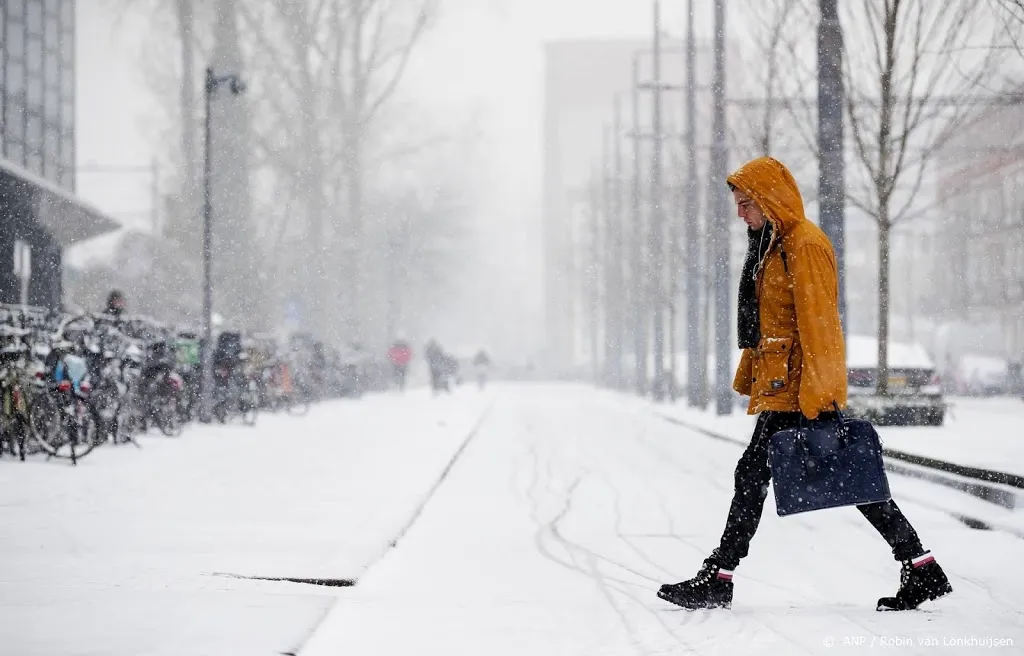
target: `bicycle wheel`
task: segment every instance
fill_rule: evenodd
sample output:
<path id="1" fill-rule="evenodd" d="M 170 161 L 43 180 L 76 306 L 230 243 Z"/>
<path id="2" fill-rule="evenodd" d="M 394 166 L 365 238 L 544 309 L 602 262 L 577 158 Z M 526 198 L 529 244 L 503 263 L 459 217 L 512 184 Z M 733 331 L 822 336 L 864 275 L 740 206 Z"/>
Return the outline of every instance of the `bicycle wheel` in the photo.
<path id="1" fill-rule="evenodd" d="M 0 458 L 3 457 L 5 450 L 10 452 L 13 457 L 17 457 L 18 450 L 16 444 L 16 439 L 14 427 L 14 417 L 5 415 L 7 414 L 0 411 Z"/>
<path id="2" fill-rule="evenodd" d="M 55 398 L 53 394 L 42 394 L 35 399 L 29 409 L 31 432 L 38 445 L 50 456 L 70 460 L 74 463 L 79 459 L 89 454 L 96 447 L 96 435 L 99 426 L 98 415 L 90 405 L 81 399 L 64 400 Z"/>
<path id="3" fill-rule="evenodd" d="M 155 410 L 155 419 L 158 426 L 162 433 L 168 437 L 177 437 L 181 435 L 183 431 L 183 425 L 181 421 L 178 406 L 178 400 L 175 396 L 158 401 Z"/>

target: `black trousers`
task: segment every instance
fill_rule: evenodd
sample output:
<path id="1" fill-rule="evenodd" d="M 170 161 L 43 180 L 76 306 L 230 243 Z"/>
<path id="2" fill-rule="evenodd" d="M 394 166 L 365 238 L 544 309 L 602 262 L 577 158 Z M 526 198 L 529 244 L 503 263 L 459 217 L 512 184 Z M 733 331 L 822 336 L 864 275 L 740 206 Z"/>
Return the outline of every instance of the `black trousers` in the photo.
<path id="1" fill-rule="evenodd" d="M 724 569 L 733 570 L 748 553 L 750 543 L 758 528 L 771 476 L 768 460 L 768 446 L 771 435 L 778 431 L 797 426 L 802 415 L 797 412 L 776 412 L 768 411 L 760 414 L 750 443 L 740 458 L 735 471 L 735 491 L 720 544 L 711 557 Z M 900 561 L 909 560 L 924 552 L 917 533 L 894 501 L 890 501 L 864 505 L 856 507 L 888 543 L 896 560 Z"/>

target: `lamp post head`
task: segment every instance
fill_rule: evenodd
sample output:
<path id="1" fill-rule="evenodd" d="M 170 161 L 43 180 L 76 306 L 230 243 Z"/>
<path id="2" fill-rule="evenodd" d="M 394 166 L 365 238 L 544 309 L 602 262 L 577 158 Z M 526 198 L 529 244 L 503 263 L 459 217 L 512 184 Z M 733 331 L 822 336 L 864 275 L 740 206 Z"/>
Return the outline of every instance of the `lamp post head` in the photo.
<path id="1" fill-rule="evenodd" d="M 231 93 L 237 96 L 243 94 L 246 90 L 246 85 L 239 74 L 228 74 L 220 76 L 215 75 L 212 69 L 208 68 L 206 71 L 206 89 L 208 93 L 212 93 L 216 91 L 219 86 L 226 83 Z"/>

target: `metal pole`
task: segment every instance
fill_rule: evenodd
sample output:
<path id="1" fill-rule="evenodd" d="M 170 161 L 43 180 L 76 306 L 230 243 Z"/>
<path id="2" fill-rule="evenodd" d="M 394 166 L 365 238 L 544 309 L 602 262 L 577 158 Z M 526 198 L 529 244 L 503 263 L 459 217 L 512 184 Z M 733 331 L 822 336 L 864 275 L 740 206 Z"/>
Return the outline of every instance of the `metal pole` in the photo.
<path id="1" fill-rule="evenodd" d="M 160 224 L 159 201 L 159 173 L 157 157 L 153 157 L 151 164 L 151 221 L 154 234 L 162 237 L 162 227 Z"/>
<path id="2" fill-rule="evenodd" d="M 662 203 L 662 161 L 661 72 L 660 1 L 654 0 L 653 94 L 653 154 L 651 176 L 651 203 L 648 241 L 650 250 L 653 314 L 653 345 L 654 367 L 653 378 L 654 384 L 652 392 L 654 401 L 661 402 L 664 397 L 664 270 L 664 215 Z"/>
<path id="3" fill-rule="evenodd" d="M 612 261 L 617 281 L 617 297 L 615 303 L 617 321 L 614 337 L 616 346 L 612 372 L 614 388 L 621 390 L 623 386 L 623 374 L 622 361 L 625 338 L 626 309 L 625 276 L 625 256 L 626 250 L 623 240 L 625 234 L 622 217 L 622 157 L 621 146 L 622 124 L 622 95 L 615 96 L 613 147 L 613 171 L 610 186 L 610 200 L 609 209 L 612 223 L 615 228 Z"/>
<path id="4" fill-rule="evenodd" d="M 699 188 L 697 170 L 696 125 L 696 47 L 694 13 L 694 0 L 687 0 L 688 21 L 686 57 L 687 88 L 685 98 L 685 113 L 686 117 L 685 138 L 687 173 L 685 184 L 686 203 L 684 236 L 686 256 L 685 294 L 686 298 L 687 374 L 687 397 L 689 406 L 705 408 L 708 402 L 706 358 L 701 337 L 701 303 L 703 288 L 700 269 L 701 245 Z"/>
<path id="5" fill-rule="evenodd" d="M 667 387 L 666 392 L 671 403 L 675 403 L 677 396 L 677 324 L 678 320 L 677 303 L 679 299 L 679 222 L 682 215 L 682 195 L 680 185 L 670 183 L 669 188 L 672 210 L 668 224 L 667 278 L 668 282 L 667 301 L 668 318 L 667 325 L 668 340 L 666 373 Z M 670 149 L 671 170 L 678 171 L 680 167 L 678 152 L 674 149 Z"/>
<path id="6" fill-rule="evenodd" d="M 846 320 L 845 261 L 845 217 L 844 202 L 845 194 L 843 105 L 844 101 L 844 89 L 842 77 L 843 36 L 837 8 L 837 0 L 820 0 L 820 21 L 818 27 L 818 145 L 820 154 L 819 171 L 820 226 L 831 241 L 835 252 L 838 273 L 839 291 L 838 305 L 841 321 L 845 326 Z"/>
<path id="7" fill-rule="evenodd" d="M 586 254 L 588 262 L 587 269 L 589 273 L 586 277 L 589 294 L 589 347 L 594 385 L 600 385 L 602 374 L 602 359 L 599 352 L 601 325 L 601 299 L 602 295 L 601 282 L 602 273 L 601 268 L 600 226 L 601 220 L 600 193 L 598 171 L 594 171 L 591 176 L 589 195 L 589 248 Z"/>
<path id="8" fill-rule="evenodd" d="M 205 73 L 204 170 L 203 248 L 203 319 L 205 344 L 202 350 L 201 421 L 210 422 L 212 417 L 213 378 L 212 361 L 213 341 L 212 310 L 212 244 L 211 165 L 210 159 L 211 147 L 211 99 L 216 83 L 212 69 L 207 68 Z"/>
<path id="9" fill-rule="evenodd" d="M 709 184 L 710 196 L 710 212 L 709 235 L 713 260 L 715 309 L 716 396 L 717 414 L 722 415 L 731 414 L 733 405 L 732 380 L 732 333 L 730 299 L 730 256 L 728 206 L 726 182 L 728 159 L 725 129 L 725 0 L 716 0 L 714 10 L 715 31 L 714 36 L 713 127 L 713 143 Z"/>
<path id="10" fill-rule="evenodd" d="M 639 97 L 639 54 L 635 53 L 633 59 L 632 103 L 633 107 L 633 170 L 631 209 L 632 227 L 631 234 L 634 306 L 633 304 L 633 321 L 635 356 L 635 387 L 638 395 L 645 396 L 647 389 L 647 333 L 648 327 L 646 319 L 648 291 L 643 238 L 643 220 L 641 204 L 641 168 L 640 164 L 641 148 Z"/>
<path id="11" fill-rule="evenodd" d="M 614 218 L 610 210 L 611 198 L 610 177 L 609 173 L 611 154 L 612 126 L 605 125 L 602 134 L 602 155 L 600 171 L 601 199 L 601 213 L 604 236 L 601 253 L 604 276 L 604 294 L 602 300 L 604 315 L 604 368 L 602 374 L 602 384 L 612 388 L 616 388 L 615 369 L 617 356 L 618 324 L 620 320 L 619 303 L 620 296 L 616 266 L 615 249 L 618 242 Z"/>

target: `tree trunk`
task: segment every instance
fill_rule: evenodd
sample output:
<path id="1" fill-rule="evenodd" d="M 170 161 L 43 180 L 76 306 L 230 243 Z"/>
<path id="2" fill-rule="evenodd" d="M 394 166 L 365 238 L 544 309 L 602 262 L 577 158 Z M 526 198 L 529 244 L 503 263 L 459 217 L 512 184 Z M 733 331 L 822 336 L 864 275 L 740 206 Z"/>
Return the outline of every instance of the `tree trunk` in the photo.
<path id="1" fill-rule="evenodd" d="M 195 110 L 194 31 L 193 22 L 194 18 L 192 0 L 177 0 L 176 4 L 181 52 L 182 74 L 180 93 L 181 131 L 181 141 L 183 164 L 185 197 L 190 208 L 197 206 L 194 197 L 194 193 L 197 187 L 197 163 L 194 120 Z"/>
<path id="2" fill-rule="evenodd" d="M 367 339 L 366 334 L 369 306 L 365 293 L 367 287 L 369 258 L 364 252 L 363 205 L 364 186 L 362 161 L 363 157 L 362 123 L 358 120 L 352 122 L 352 130 L 346 155 L 348 192 L 348 205 L 347 230 L 339 231 L 339 239 L 346 256 L 349 274 L 346 278 L 351 291 L 346 324 L 350 338 L 362 343 Z"/>
<path id="3" fill-rule="evenodd" d="M 331 267 L 324 248 L 324 204 L 322 177 L 322 165 L 317 156 L 319 152 L 313 145 L 311 150 L 307 151 L 309 164 L 307 183 L 305 191 L 308 222 L 307 226 L 305 256 L 299 256 L 300 265 L 299 278 L 303 287 L 301 294 L 303 298 L 302 309 L 304 323 L 309 326 L 318 338 L 325 339 L 328 326 L 326 319 L 329 293 L 327 289 L 328 281 L 327 272 Z M 312 133 L 312 124 L 306 127 Z"/>
<path id="4" fill-rule="evenodd" d="M 326 339 L 330 322 L 327 310 L 330 306 L 329 279 L 333 268 L 325 243 L 325 220 L 324 159 L 319 138 L 317 107 L 317 96 L 311 74 L 307 69 L 303 74 L 301 87 L 302 101 L 299 116 L 300 125 L 296 127 L 304 145 L 302 154 L 304 169 L 300 175 L 303 182 L 299 187 L 306 210 L 306 225 L 304 253 L 298 255 L 298 275 L 292 280 L 293 290 L 301 301 L 302 325 L 320 339 Z M 305 43 L 297 50 L 303 54 L 313 49 L 312 44 Z"/>
<path id="5" fill-rule="evenodd" d="M 889 371 L 888 360 L 890 272 L 890 248 L 891 224 L 883 203 L 883 215 L 879 217 L 879 228 L 878 243 L 879 247 L 878 276 L 878 341 L 877 394 L 883 396 L 889 394 L 888 385 Z"/>

